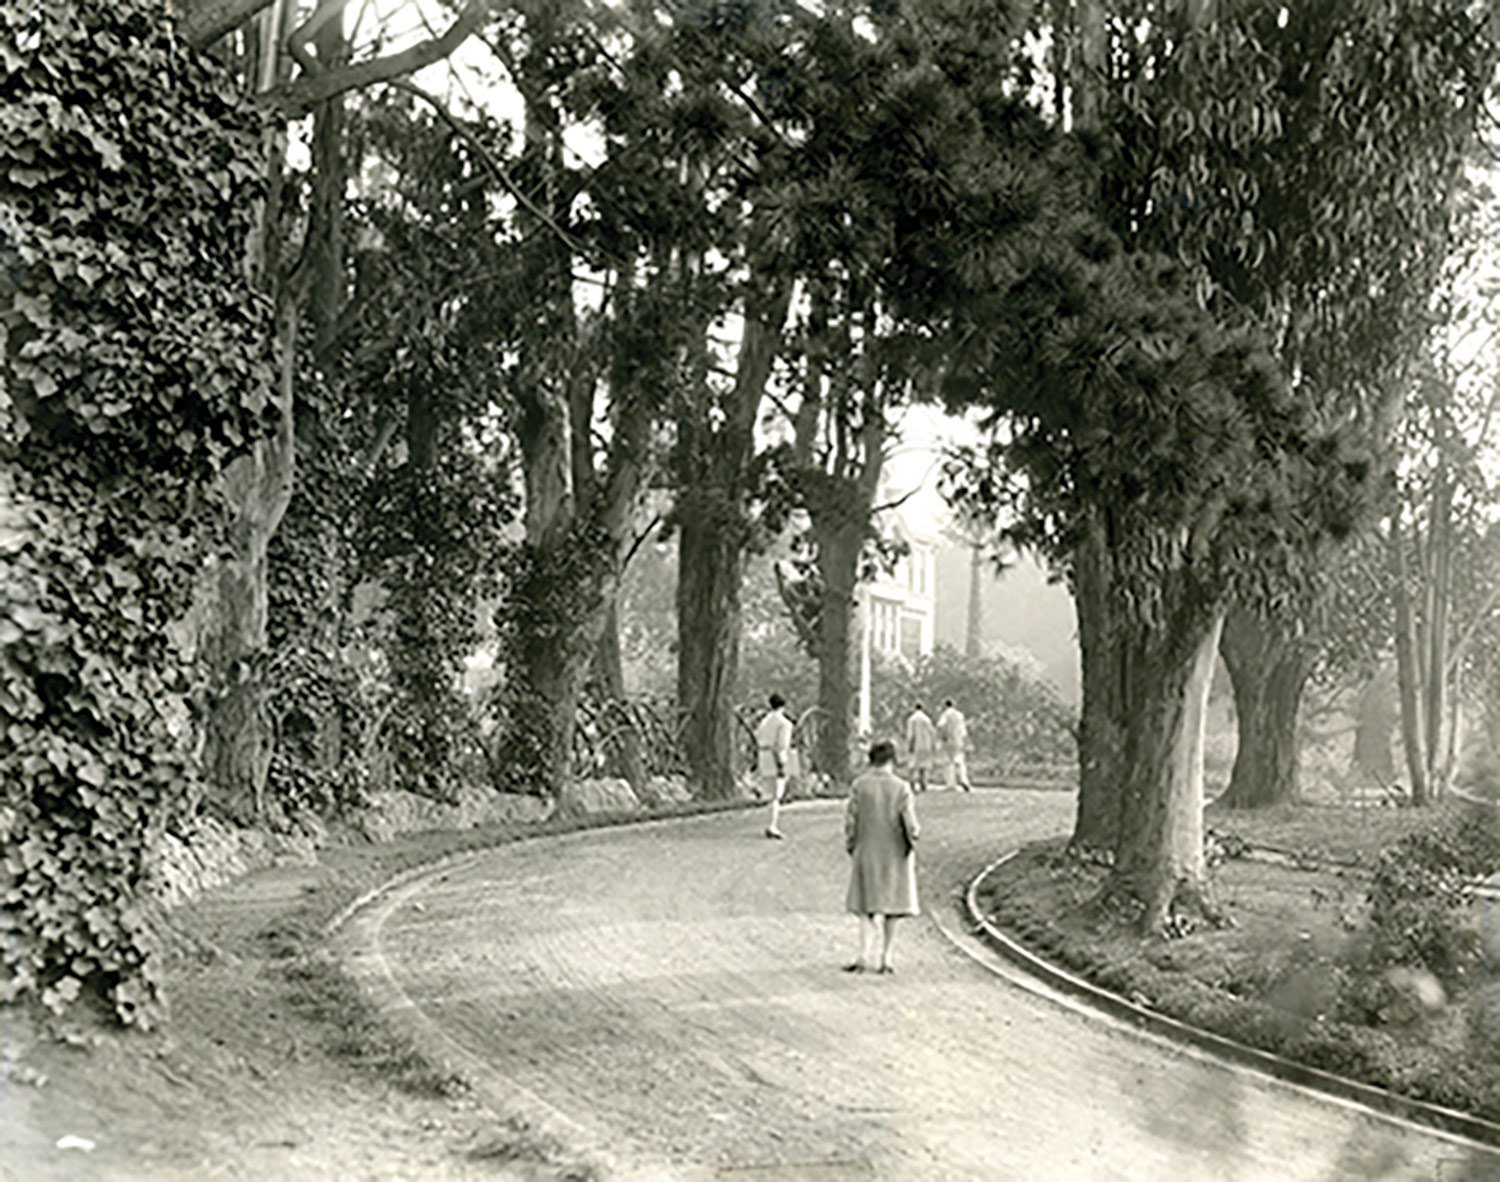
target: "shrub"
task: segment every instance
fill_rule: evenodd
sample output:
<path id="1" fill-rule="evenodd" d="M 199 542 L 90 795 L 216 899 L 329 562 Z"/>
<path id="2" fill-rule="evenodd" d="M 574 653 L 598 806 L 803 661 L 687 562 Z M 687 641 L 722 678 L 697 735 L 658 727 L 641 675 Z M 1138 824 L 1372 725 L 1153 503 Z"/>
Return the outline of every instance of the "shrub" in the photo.
<path id="1" fill-rule="evenodd" d="M 1076 760 L 1076 747 L 1072 733 L 1073 715 L 1050 684 L 1031 675 L 1018 664 L 997 656 L 967 656 L 943 645 L 909 665 L 903 661 L 881 660 L 873 671 L 874 727 L 877 733 L 902 736 L 906 717 L 920 700 L 935 718 L 944 700 L 952 698 L 965 714 L 968 723 L 971 764 L 994 762 L 1003 767 L 1072 765 Z"/>
<path id="2" fill-rule="evenodd" d="M 1500 867 L 1500 823 L 1489 810 L 1475 809 L 1447 819 L 1424 832 L 1412 834 L 1385 850 L 1378 856 L 1369 892 L 1371 935 L 1370 960 L 1373 965 L 1401 965 L 1424 968 L 1449 981 L 1467 974 L 1479 956 L 1479 937 L 1470 918 L 1476 879 Z"/>

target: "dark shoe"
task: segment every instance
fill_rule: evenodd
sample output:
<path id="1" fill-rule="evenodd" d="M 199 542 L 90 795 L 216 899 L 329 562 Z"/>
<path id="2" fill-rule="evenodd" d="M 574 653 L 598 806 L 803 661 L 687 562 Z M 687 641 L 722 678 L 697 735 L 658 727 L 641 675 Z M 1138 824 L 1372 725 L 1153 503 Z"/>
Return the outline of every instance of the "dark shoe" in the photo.
<path id="1" fill-rule="evenodd" d="M 894 974 L 895 970 L 893 966 L 889 965 L 884 965 L 878 968 L 877 973 L 888 975 Z"/>
<path id="2" fill-rule="evenodd" d="M 776 840 L 784 840 L 784 835 L 779 829 L 767 828 L 765 831 L 765 837 Z"/>
<path id="3" fill-rule="evenodd" d="M 856 962 L 842 966 L 842 971 L 849 973 L 861 973 L 866 971 L 865 967 L 862 963 Z"/>

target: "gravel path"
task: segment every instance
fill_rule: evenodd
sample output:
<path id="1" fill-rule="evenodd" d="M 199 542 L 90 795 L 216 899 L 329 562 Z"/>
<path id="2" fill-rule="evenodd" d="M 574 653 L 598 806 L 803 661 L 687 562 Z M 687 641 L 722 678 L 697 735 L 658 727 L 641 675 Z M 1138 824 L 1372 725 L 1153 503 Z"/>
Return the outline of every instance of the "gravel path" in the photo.
<path id="1" fill-rule="evenodd" d="M 855 920 L 841 912 L 846 869 L 836 802 L 803 803 L 786 811 L 787 842 L 766 842 L 759 813 L 738 813 L 540 840 L 469 857 L 386 893 L 344 930 L 347 960 L 398 1018 L 470 1073 L 481 1098 L 546 1134 L 591 1148 L 623 1177 L 740 1179 L 1204 1179 L 1249 1180 L 1420 1179 L 1431 1182 L 1500 1178 L 1500 1155 L 1212 1060 L 1101 1018 L 1034 985 L 964 933 L 956 893 L 1005 846 L 1065 829 L 1072 802 L 1064 793 L 991 792 L 921 796 L 923 917 L 901 927 L 894 977 L 842 973 L 857 941 Z"/>

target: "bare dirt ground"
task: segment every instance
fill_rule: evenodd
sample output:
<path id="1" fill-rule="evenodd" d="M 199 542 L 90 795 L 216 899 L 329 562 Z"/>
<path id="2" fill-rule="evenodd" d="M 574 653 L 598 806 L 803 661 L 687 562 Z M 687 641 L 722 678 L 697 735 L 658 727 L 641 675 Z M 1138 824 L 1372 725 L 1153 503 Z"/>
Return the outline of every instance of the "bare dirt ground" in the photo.
<path id="1" fill-rule="evenodd" d="M 166 983 L 172 1011 L 160 1034 L 122 1034 L 73 1022 L 58 1035 L 12 1007 L 0 1010 L 4 1073 L 0 1081 L 0 1178 L 21 1182 L 208 1179 L 474 1179 L 583 1177 L 566 1151 L 512 1126 L 479 1103 L 459 1080 L 431 1068 L 389 1030 L 320 948 L 323 927 L 347 901 L 405 867 L 478 842 L 505 839 L 495 833 L 434 834 L 382 847 L 324 850 L 316 866 L 288 865 L 259 872 L 172 914 Z"/>

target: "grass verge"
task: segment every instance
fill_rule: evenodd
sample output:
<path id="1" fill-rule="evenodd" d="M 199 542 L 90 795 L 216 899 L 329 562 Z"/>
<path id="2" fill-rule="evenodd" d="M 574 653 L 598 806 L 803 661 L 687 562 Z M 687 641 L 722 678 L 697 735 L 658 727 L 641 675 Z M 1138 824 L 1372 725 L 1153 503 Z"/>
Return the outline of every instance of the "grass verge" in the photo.
<path id="1" fill-rule="evenodd" d="M 1278 810 L 1265 816 L 1220 813 L 1210 823 L 1248 841 L 1252 850 L 1272 848 L 1286 855 L 1273 860 L 1252 856 L 1228 860 L 1215 871 L 1216 890 L 1235 925 L 1174 940 L 1146 940 L 1091 905 L 1108 871 L 1065 856 L 1062 840 L 1029 846 L 985 880 L 978 902 L 991 921 L 1031 949 L 1089 981 L 1150 1009 L 1240 1043 L 1393 1092 L 1500 1123 L 1500 974 L 1482 964 L 1437 978 L 1431 973 L 1384 961 L 1376 953 L 1369 902 L 1370 870 L 1392 844 L 1452 819 L 1447 812 L 1323 808 Z"/>

